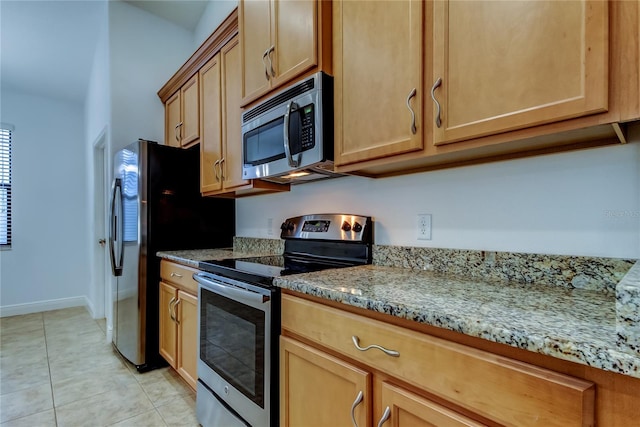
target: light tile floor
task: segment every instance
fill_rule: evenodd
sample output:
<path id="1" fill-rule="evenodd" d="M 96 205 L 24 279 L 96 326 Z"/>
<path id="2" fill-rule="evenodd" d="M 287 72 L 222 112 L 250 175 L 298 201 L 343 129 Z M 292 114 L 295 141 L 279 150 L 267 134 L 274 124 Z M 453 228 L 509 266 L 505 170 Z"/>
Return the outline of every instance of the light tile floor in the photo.
<path id="1" fill-rule="evenodd" d="M 0 318 L 0 427 L 29 426 L 45 427 L 54 426 L 64 427 L 101 426 L 135 427 L 150 426 L 199 426 L 195 414 L 195 392 L 169 367 L 141 374 L 118 354 L 106 340 L 104 319 L 95 322 L 83 307 L 66 309 L 4 318 Z"/>

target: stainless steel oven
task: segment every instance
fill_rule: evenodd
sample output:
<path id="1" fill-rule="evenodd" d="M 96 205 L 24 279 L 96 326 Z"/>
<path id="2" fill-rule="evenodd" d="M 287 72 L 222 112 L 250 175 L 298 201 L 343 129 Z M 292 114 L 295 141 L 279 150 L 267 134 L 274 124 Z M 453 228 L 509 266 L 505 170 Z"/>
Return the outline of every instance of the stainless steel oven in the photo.
<path id="1" fill-rule="evenodd" d="M 279 317 L 273 319 L 273 313 L 279 313 L 278 288 L 262 287 L 209 273 L 197 273 L 194 277 L 199 284 L 199 341 L 197 418 L 203 425 L 220 426 L 265 426 L 277 425 L 277 416 L 272 418 L 272 413 L 277 414 L 277 362 L 277 340 L 280 328 Z"/>
<path id="2" fill-rule="evenodd" d="M 285 239 L 284 254 L 253 257 L 205 261 L 199 263 L 200 272 L 193 275 L 199 286 L 199 351 L 196 408 L 198 420 L 204 427 L 270 427 L 277 426 L 279 421 L 279 378 L 278 345 L 280 330 L 280 290 L 273 285 L 274 279 L 279 276 L 371 263 L 372 233 L 371 217 L 339 214 L 315 214 L 286 219 L 282 225 L 281 238 Z"/>

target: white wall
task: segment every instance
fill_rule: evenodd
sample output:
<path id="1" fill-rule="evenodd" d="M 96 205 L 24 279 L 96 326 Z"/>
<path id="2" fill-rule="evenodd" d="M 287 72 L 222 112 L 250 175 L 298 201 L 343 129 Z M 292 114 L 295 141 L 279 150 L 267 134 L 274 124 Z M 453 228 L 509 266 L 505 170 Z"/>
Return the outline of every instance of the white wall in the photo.
<path id="1" fill-rule="evenodd" d="M 164 142 L 164 106 L 156 93 L 193 53 L 193 33 L 163 19 L 121 1 L 109 1 L 109 49 L 111 95 L 111 148 L 113 153 L 140 138 L 150 139 L 160 142 Z"/>
<path id="2" fill-rule="evenodd" d="M 13 137 L 13 201 L 13 242 L 11 250 L 0 252 L 0 302 L 3 316 L 7 315 L 84 304 L 89 280 L 88 232 L 85 214 L 87 202 L 86 163 L 83 110 L 79 104 L 2 89 L 2 121 L 16 125 Z"/>
<path id="3" fill-rule="evenodd" d="M 86 215 L 89 231 L 86 237 L 89 243 L 91 264 L 90 272 L 91 276 L 87 289 L 87 293 L 90 311 L 95 318 L 110 317 L 110 313 L 106 313 L 105 306 L 105 287 L 111 281 L 106 264 L 107 247 L 100 247 L 97 243 L 99 239 L 108 238 L 104 221 L 108 205 L 106 194 L 105 172 L 110 170 L 109 164 L 110 157 L 106 155 L 110 150 L 109 128 L 110 120 L 110 90 L 109 67 L 108 18 L 107 2 L 103 2 L 102 17 L 98 40 L 94 54 L 85 104 L 85 143 L 87 155 L 86 161 L 87 169 L 87 198 Z"/>
<path id="4" fill-rule="evenodd" d="M 194 43 L 193 50 L 195 51 L 211 34 L 238 5 L 238 0 L 209 0 L 207 7 L 200 20 L 194 32 Z"/>
<path id="5" fill-rule="evenodd" d="M 333 212 L 369 215 L 375 219 L 375 243 L 385 245 L 399 245 L 537 253 L 632 258 L 640 258 L 640 129 L 635 129 L 631 144 L 442 170 L 382 179 L 350 177 L 295 186 L 290 193 L 238 199 L 236 235 L 250 237 L 278 237 L 280 221 L 285 218 L 308 213 Z M 423 241 L 415 238 L 418 213 L 432 213 L 432 241 Z M 268 235 L 267 218 L 273 218 L 274 231 Z"/>

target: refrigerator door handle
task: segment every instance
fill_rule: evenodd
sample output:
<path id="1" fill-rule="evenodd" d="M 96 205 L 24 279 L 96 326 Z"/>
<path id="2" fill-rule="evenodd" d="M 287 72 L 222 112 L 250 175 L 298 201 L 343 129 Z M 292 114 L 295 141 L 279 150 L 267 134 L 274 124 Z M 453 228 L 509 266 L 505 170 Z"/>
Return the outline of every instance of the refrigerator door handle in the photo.
<path id="1" fill-rule="evenodd" d="M 110 224 L 110 229 L 109 244 L 111 261 L 113 274 L 116 276 L 121 276 L 123 271 L 122 265 L 123 257 L 122 227 L 118 227 L 122 220 L 122 182 L 120 178 L 116 178 L 113 185 L 112 192 Z M 119 259 L 116 260 L 116 245 L 118 245 L 118 249 Z"/>

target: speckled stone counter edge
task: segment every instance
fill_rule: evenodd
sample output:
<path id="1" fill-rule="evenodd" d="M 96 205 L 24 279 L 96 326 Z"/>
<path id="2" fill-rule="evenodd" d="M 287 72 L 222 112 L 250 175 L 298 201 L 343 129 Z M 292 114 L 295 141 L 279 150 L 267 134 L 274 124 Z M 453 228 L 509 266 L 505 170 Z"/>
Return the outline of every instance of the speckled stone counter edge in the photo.
<path id="1" fill-rule="evenodd" d="M 373 265 L 407 268 L 445 273 L 469 278 L 502 280 L 527 284 L 540 284 L 600 291 L 612 296 L 616 294 L 616 286 L 633 265 L 635 260 L 607 258 L 533 254 L 417 247 L 389 246 L 375 245 L 373 249 Z"/>
<path id="2" fill-rule="evenodd" d="M 640 356 L 640 261 L 638 261 L 618 284 L 616 290 L 616 326 L 617 342 L 620 347 L 633 354 Z"/>

